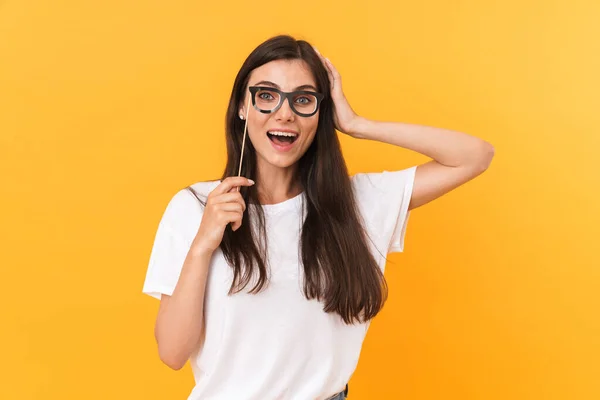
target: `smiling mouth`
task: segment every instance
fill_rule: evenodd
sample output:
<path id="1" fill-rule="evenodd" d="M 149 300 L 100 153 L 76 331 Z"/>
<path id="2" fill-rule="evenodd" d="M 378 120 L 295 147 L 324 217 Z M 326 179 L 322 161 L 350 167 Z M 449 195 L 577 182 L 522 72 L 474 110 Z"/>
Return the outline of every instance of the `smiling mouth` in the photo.
<path id="1" fill-rule="evenodd" d="M 285 146 L 294 143 L 297 139 L 299 135 L 292 133 L 286 132 L 270 131 L 266 134 L 272 142 L 279 145 Z"/>

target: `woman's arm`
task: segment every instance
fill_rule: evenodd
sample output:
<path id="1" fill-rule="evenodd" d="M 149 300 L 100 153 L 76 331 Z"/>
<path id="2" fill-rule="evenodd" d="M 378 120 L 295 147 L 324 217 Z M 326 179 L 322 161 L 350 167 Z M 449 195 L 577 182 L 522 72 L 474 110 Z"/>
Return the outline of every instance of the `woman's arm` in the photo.
<path id="1" fill-rule="evenodd" d="M 359 116 L 353 111 L 343 93 L 340 75 L 329 59 L 325 58 L 315 48 L 328 72 L 331 94 L 334 105 L 334 121 L 337 130 L 356 138 L 374 140 L 398 146 L 421 153 L 434 159 L 417 167 L 409 210 L 427 203 L 445 194 L 481 174 L 488 168 L 494 155 L 494 149 L 492 145 L 478 138 L 459 132 L 439 128 L 396 122 L 381 122 L 369 120 Z"/>
<path id="2" fill-rule="evenodd" d="M 159 356 L 161 361 L 173 369 L 178 370 L 183 367 L 200 340 L 204 322 L 203 314 L 204 304 L 204 297 L 210 261 L 212 256 L 212 252 L 197 250 L 197 246 L 192 246 L 184 262 L 178 282 L 171 296 L 162 294 L 154 332 L 158 347 Z"/>
<path id="3" fill-rule="evenodd" d="M 348 128 L 348 134 L 354 138 L 374 140 L 398 146 L 418 152 L 434 159 L 417 167 L 409 210 L 427 203 L 443 195 L 474 178 L 484 172 L 490 164 L 494 155 L 494 148 L 490 143 L 464 133 L 439 128 L 396 122 L 382 122 L 369 120 L 361 117 L 356 117 Z"/>
<path id="4" fill-rule="evenodd" d="M 155 336 L 158 346 L 160 359 L 170 367 L 177 370 L 183 367 L 196 347 L 200 345 L 204 327 L 204 298 L 211 258 L 215 250 L 220 246 L 226 227 L 229 223 L 234 231 L 241 226 L 246 205 L 238 189 L 242 186 L 252 186 L 254 182 L 244 177 L 227 177 L 214 189 L 209 193 L 199 228 L 182 265 L 178 280 L 171 296 L 162 295 L 155 327 Z"/>

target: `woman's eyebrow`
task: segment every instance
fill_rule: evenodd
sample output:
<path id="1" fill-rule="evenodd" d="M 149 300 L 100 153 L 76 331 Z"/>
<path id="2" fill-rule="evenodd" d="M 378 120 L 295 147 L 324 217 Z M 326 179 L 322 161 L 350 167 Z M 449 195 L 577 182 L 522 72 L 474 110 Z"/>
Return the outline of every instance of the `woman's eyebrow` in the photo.
<path id="1" fill-rule="evenodd" d="M 273 82 L 264 80 L 256 83 L 254 84 L 257 85 L 261 85 L 270 86 L 281 90 L 280 86 Z M 310 84 L 306 84 L 296 87 L 294 90 L 312 89 L 316 91 L 317 91 L 316 87 Z"/>

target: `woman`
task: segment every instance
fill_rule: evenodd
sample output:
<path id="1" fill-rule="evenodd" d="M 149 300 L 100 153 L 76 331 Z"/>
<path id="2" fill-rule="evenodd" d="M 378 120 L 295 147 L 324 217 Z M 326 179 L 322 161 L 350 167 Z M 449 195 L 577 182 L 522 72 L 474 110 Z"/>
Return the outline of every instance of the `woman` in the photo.
<path id="1" fill-rule="evenodd" d="M 196 183 L 174 194 L 159 224 L 142 292 L 161 299 L 155 329 L 160 359 L 172 369 L 181 369 L 189 359 L 197 382 L 188 399 L 346 399 L 348 382 L 358 362 L 361 346 L 371 320 L 381 309 L 388 293 L 383 274 L 387 253 L 402 251 L 409 212 L 483 173 L 493 159 L 493 147 L 485 141 L 457 132 L 399 123 L 377 122 L 355 115 L 343 94 L 340 77 L 334 66 L 305 41 L 279 35 L 261 44 L 247 58 L 235 79 L 226 118 L 228 164 L 220 180 Z M 431 157 L 432 161 L 399 171 L 348 175 L 335 129 L 354 138 L 376 140 L 410 149 Z"/>

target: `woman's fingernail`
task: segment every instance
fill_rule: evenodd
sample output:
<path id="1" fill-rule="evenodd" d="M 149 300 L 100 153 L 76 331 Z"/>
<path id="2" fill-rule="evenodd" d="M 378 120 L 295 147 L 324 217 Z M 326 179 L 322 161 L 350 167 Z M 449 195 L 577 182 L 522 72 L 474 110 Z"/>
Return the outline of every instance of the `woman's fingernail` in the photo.
<path id="1" fill-rule="evenodd" d="M 248 182 L 252 185 L 256 184 L 255 183 L 253 180 L 249 179 L 248 178 Z"/>

